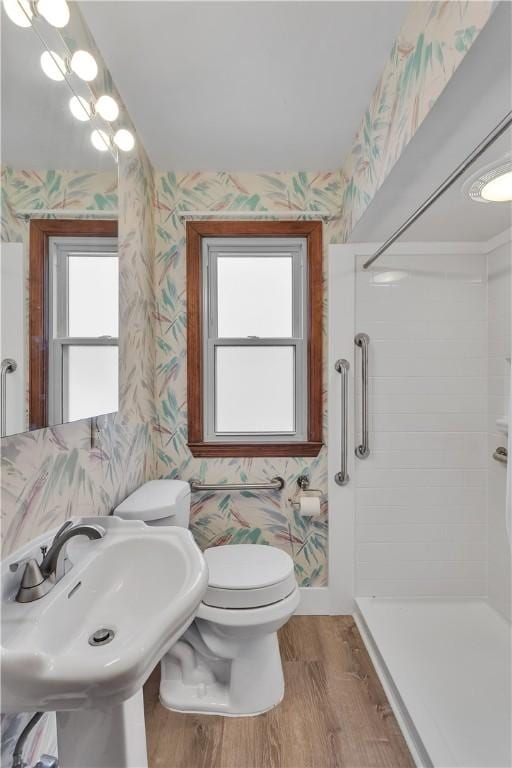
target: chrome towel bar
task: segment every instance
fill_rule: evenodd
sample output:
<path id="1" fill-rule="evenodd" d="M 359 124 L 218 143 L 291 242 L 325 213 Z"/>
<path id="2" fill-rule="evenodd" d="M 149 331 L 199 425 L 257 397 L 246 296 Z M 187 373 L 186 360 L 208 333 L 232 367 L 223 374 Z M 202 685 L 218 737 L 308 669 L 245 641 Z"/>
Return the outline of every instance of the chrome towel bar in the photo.
<path id="1" fill-rule="evenodd" d="M 499 446 L 494 452 L 492 458 L 499 462 L 507 464 L 508 460 L 508 452 L 507 448 Z"/>
<path id="2" fill-rule="evenodd" d="M 273 491 L 281 491 L 284 487 L 285 483 L 282 477 L 276 476 L 271 481 L 262 483 L 225 483 L 213 484 L 203 483 L 193 480 L 190 483 L 192 492 L 217 491 L 234 491 L 255 490 L 264 491 L 268 490 Z"/>
<path id="3" fill-rule="evenodd" d="M 348 484 L 349 478 L 347 467 L 348 437 L 348 374 L 350 366 L 349 362 L 345 359 L 338 359 L 335 364 L 335 370 L 341 374 L 341 406 L 340 429 L 341 448 L 340 471 L 335 474 L 335 482 L 341 486 Z"/>
<path id="4" fill-rule="evenodd" d="M 362 373 L 361 377 L 362 391 L 361 407 L 362 421 L 362 443 L 356 447 L 355 452 L 357 458 L 364 459 L 370 455 L 369 443 L 368 416 L 368 350 L 370 339 L 366 333 L 359 333 L 354 337 L 354 342 L 362 351 Z"/>

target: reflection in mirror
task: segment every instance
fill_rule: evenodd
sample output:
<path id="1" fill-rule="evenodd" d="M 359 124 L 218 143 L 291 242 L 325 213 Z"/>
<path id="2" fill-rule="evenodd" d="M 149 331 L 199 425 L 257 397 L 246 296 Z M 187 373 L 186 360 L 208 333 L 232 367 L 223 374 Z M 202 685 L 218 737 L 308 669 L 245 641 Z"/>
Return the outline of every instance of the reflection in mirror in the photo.
<path id="1" fill-rule="evenodd" d="M 2 436 L 116 411 L 118 407 L 118 276 L 117 237 L 117 168 L 112 153 L 95 149 L 90 137 L 94 126 L 76 106 L 80 98 L 87 109 L 91 99 L 87 86 L 77 80 L 72 89 L 66 79 L 52 80 L 44 73 L 41 62 L 44 45 L 33 27 L 21 28 L 10 22 L 2 9 L 1 47 L 2 81 L 2 149 L 1 346 L 1 418 Z M 59 51 L 57 32 L 49 27 L 46 44 Z"/>

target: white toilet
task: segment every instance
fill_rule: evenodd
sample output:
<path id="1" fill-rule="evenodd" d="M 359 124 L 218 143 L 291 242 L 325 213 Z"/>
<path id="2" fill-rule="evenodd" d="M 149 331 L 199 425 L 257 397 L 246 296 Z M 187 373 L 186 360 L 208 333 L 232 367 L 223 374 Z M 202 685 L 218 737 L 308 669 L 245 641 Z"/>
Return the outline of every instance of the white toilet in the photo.
<path id="1" fill-rule="evenodd" d="M 161 661 L 160 701 L 171 710 L 240 716 L 260 714 L 277 705 L 284 696 L 284 680 L 276 631 L 284 625 L 297 609 L 300 600 L 292 559 L 279 549 L 270 546 L 249 544 L 213 547 L 204 552 L 209 571 L 209 585 L 194 622 Z M 148 525 L 175 525 L 188 527 L 190 515 L 190 487 L 187 482 L 175 480 L 156 480 L 145 483 L 118 506 L 113 514 L 123 518 L 144 520 Z"/>

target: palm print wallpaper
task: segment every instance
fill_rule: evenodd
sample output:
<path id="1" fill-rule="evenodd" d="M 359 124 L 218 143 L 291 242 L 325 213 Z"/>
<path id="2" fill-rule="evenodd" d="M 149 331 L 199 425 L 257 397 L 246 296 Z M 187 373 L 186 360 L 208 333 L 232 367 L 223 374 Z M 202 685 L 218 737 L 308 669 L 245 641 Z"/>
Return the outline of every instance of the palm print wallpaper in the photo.
<path id="1" fill-rule="evenodd" d="M 337 242 L 339 235 L 339 204 L 341 189 L 339 173 L 296 173 L 262 174 L 196 173 L 189 174 L 157 173 L 155 187 L 156 257 L 155 261 L 156 311 L 155 327 L 157 348 L 156 384 L 157 421 L 154 440 L 157 463 L 157 476 L 179 477 L 188 480 L 195 478 L 210 482 L 239 482 L 258 481 L 278 475 L 284 478 L 286 486 L 282 493 L 201 493 L 193 496 L 192 513 L 192 532 L 201 547 L 231 543 L 269 543 L 287 551 L 294 559 L 297 580 L 302 587 L 326 585 L 327 523 L 327 461 L 325 448 L 312 460 L 301 458 L 261 459 L 194 459 L 187 448 L 186 378 L 186 304 L 185 225 L 178 213 L 182 210 L 269 210 L 286 212 L 296 210 L 328 210 L 332 218 L 324 225 L 325 252 L 329 242 Z M 307 519 L 294 512 L 287 499 L 297 491 L 296 478 L 305 472 L 310 475 L 312 486 L 325 492 L 321 516 Z M 324 433 L 326 415 L 324 398 Z M 326 339 L 324 311 L 324 340 Z"/>
<path id="2" fill-rule="evenodd" d="M 440 2 L 420 2 L 412 2 L 385 65 L 383 73 L 361 122 L 351 150 L 342 167 L 342 215 L 341 242 L 345 242 L 384 181 L 442 92 L 492 13 L 493 4 L 487 1 L 447 0 Z"/>
<path id="3" fill-rule="evenodd" d="M 194 497 L 192 529 L 201 546 L 237 541 L 267 541 L 292 553 L 301 585 L 326 584 L 327 499 L 321 516 L 309 523 L 295 517 L 286 501 L 297 475 L 307 468 L 315 487 L 326 489 L 326 450 L 313 460 L 299 459 L 193 460 L 186 447 L 186 310 L 184 292 L 184 225 L 177 213 L 181 209 L 277 210 L 328 208 L 332 215 L 324 230 L 324 243 L 345 241 L 471 46 L 492 12 L 492 3 L 454 0 L 447 2 L 413 2 L 410 7 L 342 170 L 326 173 L 246 174 L 153 172 L 140 143 L 132 158 L 122 158 L 119 170 L 121 331 L 120 413 L 104 418 L 100 442 L 91 449 L 89 421 L 83 421 L 2 440 L 2 532 L 4 553 L 8 553 L 42 531 L 56 525 L 73 514 L 109 511 L 145 478 L 166 476 L 197 477 L 210 480 L 263 478 L 281 473 L 288 485 L 283 495 L 203 495 Z M 34 763 L 42 751 L 55 752 L 53 720 L 49 717 L 42 720 L 27 746 L 26 759 Z M 6 195 L 11 177 L 21 184 L 20 194 L 31 196 L 32 180 L 19 180 L 18 173 L 3 169 L 2 231 L 17 238 L 20 224 L 12 220 Z M 2 719 L 2 765 L 8 765 L 14 743 L 28 717 L 20 714 Z M 88 47 L 102 61 L 86 28 L 74 14 L 69 41 L 71 48 Z M 87 181 L 77 183 L 85 196 L 73 189 L 77 207 L 89 207 Z M 103 67 L 103 82 L 108 91 L 116 93 L 107 70 Z M 44 197 L 44 207 L 58 207 L 59 191 L 54 198 Z M 70 178 L 60 181 L 69 190 Z"/>

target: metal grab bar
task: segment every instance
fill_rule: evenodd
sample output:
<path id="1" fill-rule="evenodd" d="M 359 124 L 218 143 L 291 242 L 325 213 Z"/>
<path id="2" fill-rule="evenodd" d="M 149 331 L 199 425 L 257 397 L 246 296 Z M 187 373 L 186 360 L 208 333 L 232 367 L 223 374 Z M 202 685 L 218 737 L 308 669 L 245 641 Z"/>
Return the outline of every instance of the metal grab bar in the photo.
<path id="1" fill-rule="evenodd" d="M 357 458 L 364 459 L 370 455 L 368 431 L 368 348 L 370 340 L 369 336 L 365 333 L 358 333 L 354 339 L 354 343 L 362 349 L 362 397 L 361 402 L 362 424 L 362 443 L 356 447 L 355 452 Z"/>
<path id="2" fill-rule="evenodd" d="M 270 482 L 262 483 L 232 483 L 208 484 L 193 480 L 190 483 L 192 492 L 215 491 L 226 491 L 263 490 L 279 491 L 284 488 L 285 483 L 282 477 L 276 476 Z"/>
<path id="3" fill-rule="evenodd" d="M 349 362 L 345 359 L 338 359 L 335 364 L 335 370 L 341 374 L 341 417 L 340 421 L 341 439 L 341 448 L 340 471 L 335 474 L 335 481 L 338 485 L 342 486 L 347 484 L 349 480 L 347 469 L 348 440 L 348 374 L 350 366 Z"/>
<path id="4" fill-rule="evenodd" d="M 507 448 L 499 446 L 494 452 L 492 458 L 499 462 L 507 464 L 508 462 L 508 452 Z"/>
<path id="5" fill-rule="evenodd" d="M 6 358 L 2 360 L 0 367 L 0 436 L 3 437 L 6 435 L 6 405 L 7 407 L 6 378 L 7 374 L 15 372 L 17 368 L 17 363 L 14 359 Z"/>

